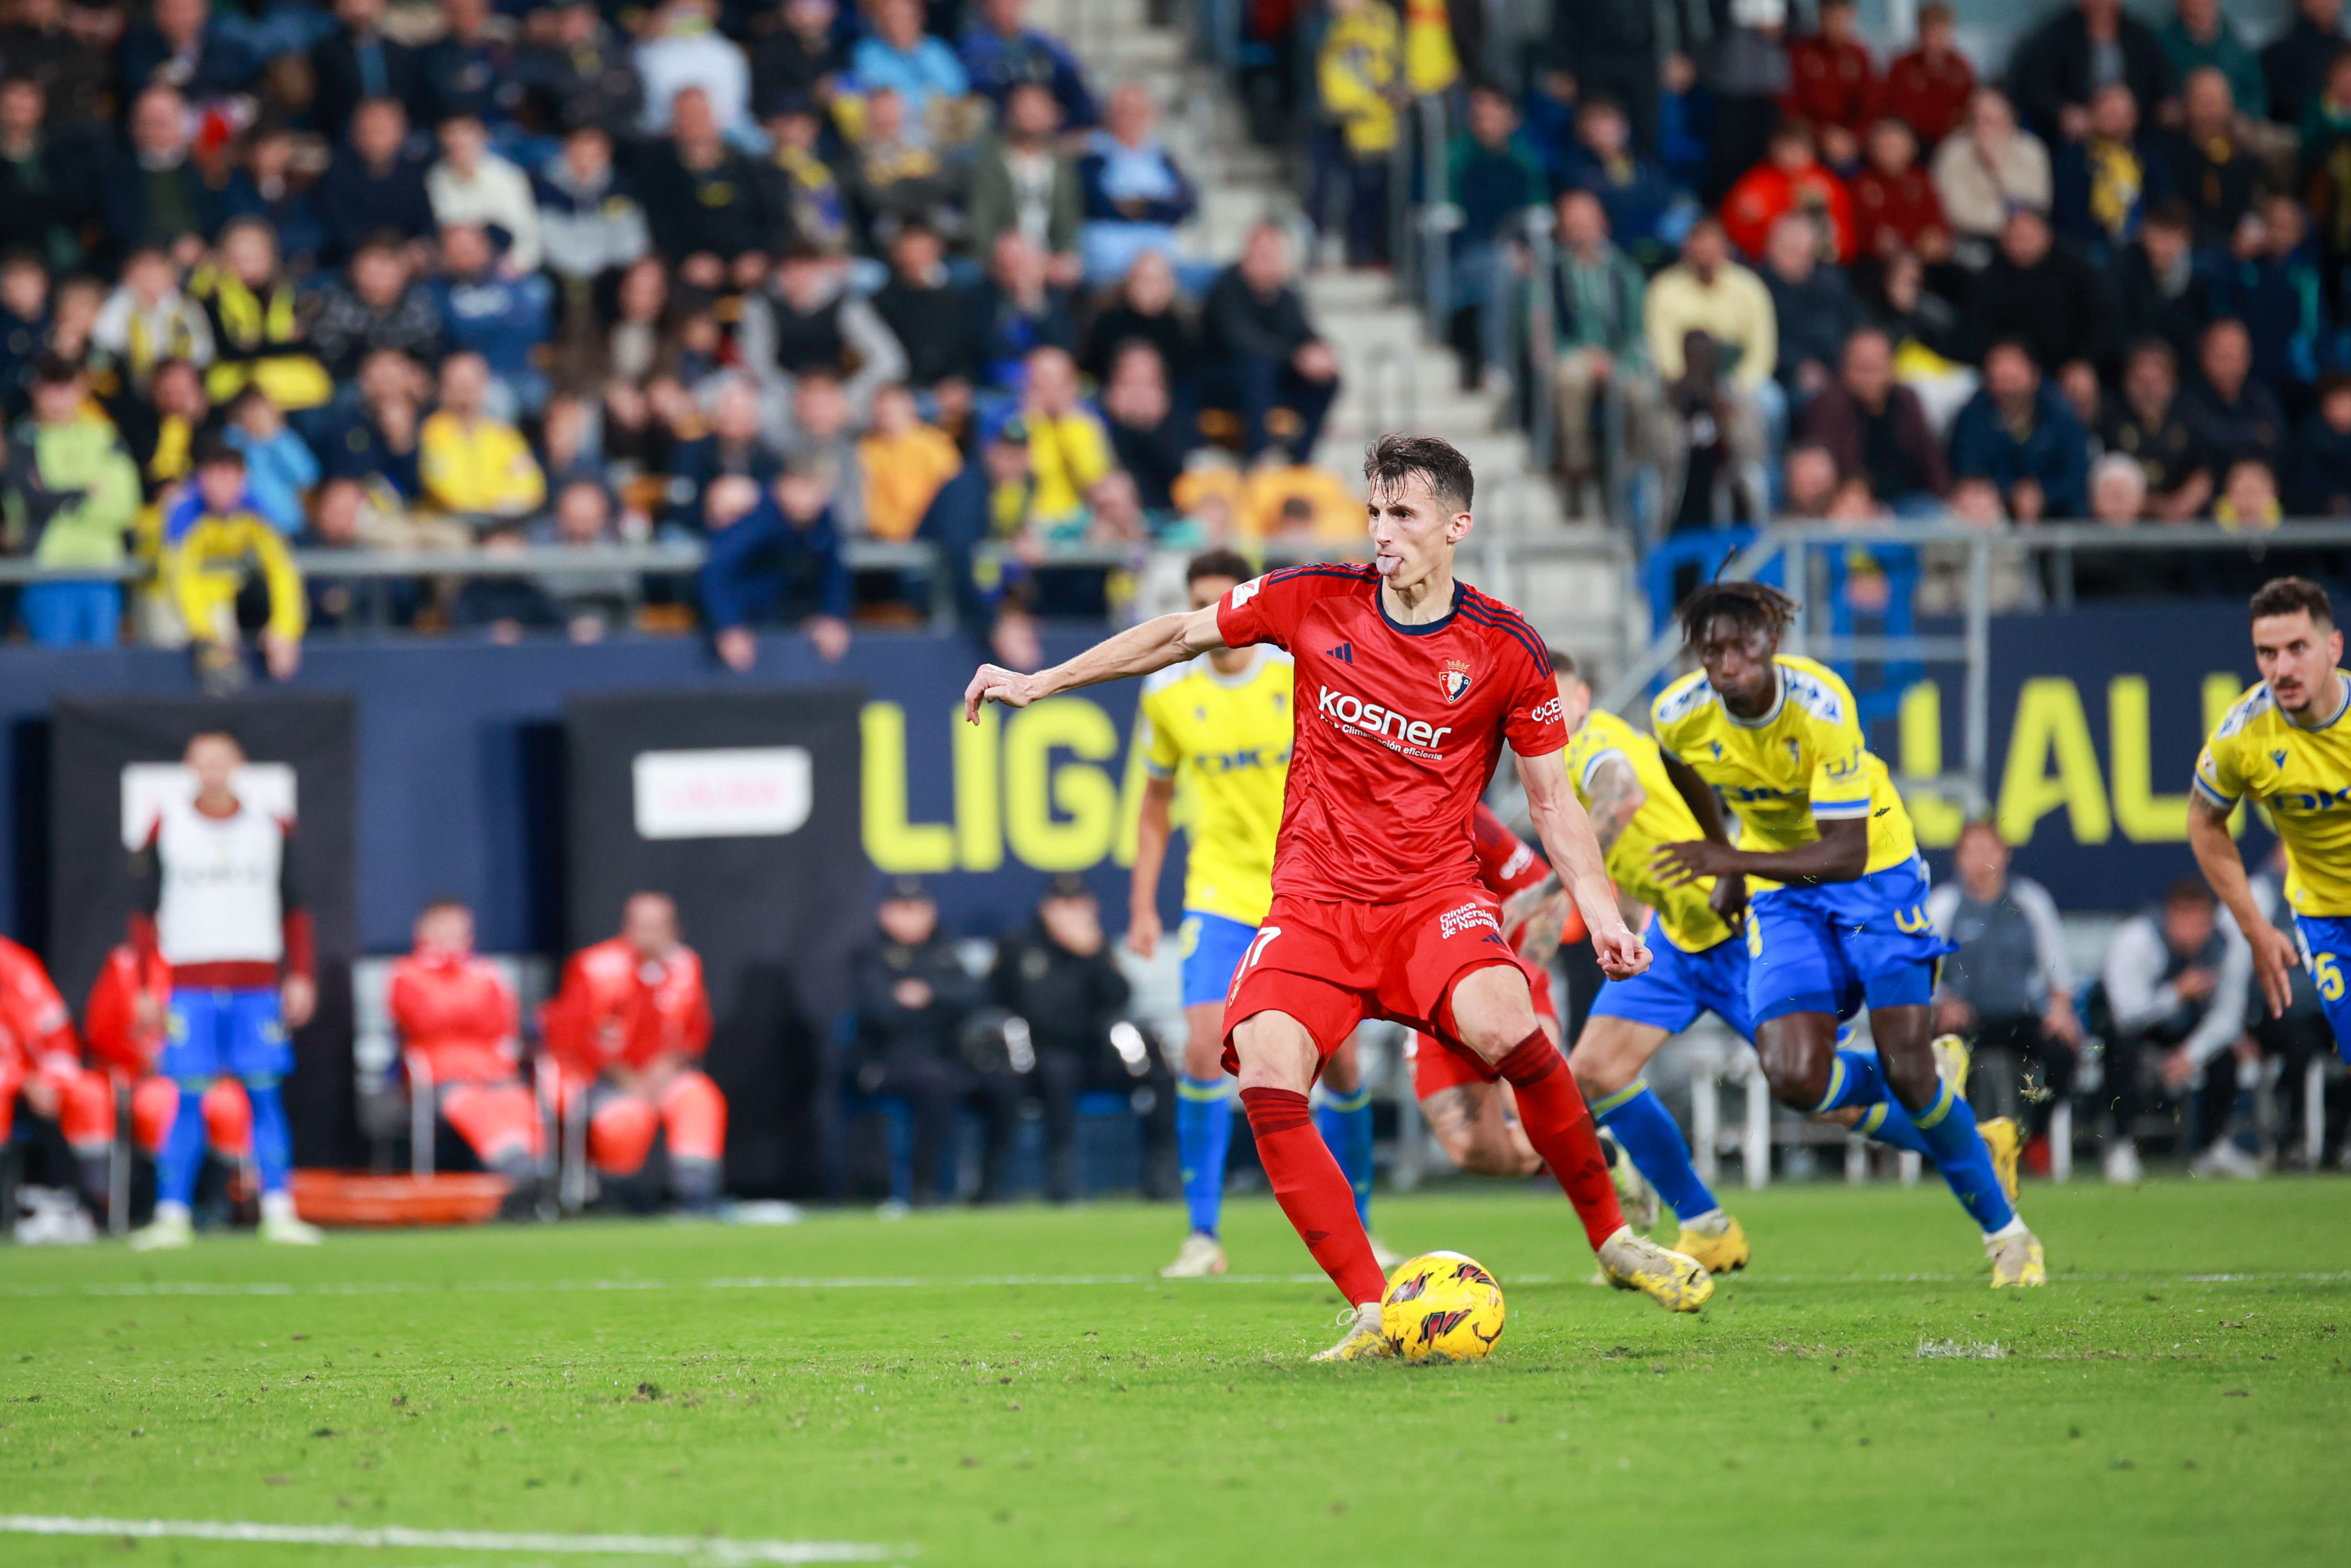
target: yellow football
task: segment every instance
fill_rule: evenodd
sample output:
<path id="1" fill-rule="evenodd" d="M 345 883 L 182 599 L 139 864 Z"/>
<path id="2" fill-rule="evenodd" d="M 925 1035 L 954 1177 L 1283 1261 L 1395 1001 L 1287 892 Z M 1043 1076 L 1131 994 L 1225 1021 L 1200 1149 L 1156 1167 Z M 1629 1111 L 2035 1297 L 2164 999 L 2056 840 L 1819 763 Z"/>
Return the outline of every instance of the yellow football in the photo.
<path id="1" fill-rule="evenodd" d="M 1399 1267 L 1390 1278 L 1382 1303 L 1383 1331 L 1395 1352 L 1407 1360 L 1467 1360 L 1486 1357 L 1503 1331 L 1506 1304 L 1498 1281 L 1473 1260 L 1457 1252 L 1437 1251 L 1416 1257 Z"/>

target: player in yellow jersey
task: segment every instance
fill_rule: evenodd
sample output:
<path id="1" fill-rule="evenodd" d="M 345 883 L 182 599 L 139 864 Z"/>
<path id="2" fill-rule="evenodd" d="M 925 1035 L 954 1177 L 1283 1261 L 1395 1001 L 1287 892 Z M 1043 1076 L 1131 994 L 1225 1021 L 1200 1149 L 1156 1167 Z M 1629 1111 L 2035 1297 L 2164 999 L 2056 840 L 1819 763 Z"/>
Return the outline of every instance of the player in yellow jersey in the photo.
<path id="1" fill-rule="evenodd" d="M 1749 879 L 1749 997 L 1761 1061 L 1775 1099 L 1809 1113 L 1858 1111 L 1863 1132 L 1931 1159 L 1982 1232 L 1995 1288 L 2046 1283 L 2042 1245 L 2017 1214 L 1961 1089 L 1938 1069 L 1929 1006 L 1941 944 L 1923 909 L 1929 884 L 1907 815 L 1883 762 L 1865 748 L 1851 692 L 1826 666 L 1777 651 L 1795 606 L 1774 588 L 1742 580 L 1699 588 L 1682 607 L 1683 632 L 1702 669 L 1672 684 L 1654 704 L 1653 727 L 1667 773 L 1704 833 L 1656 851 L 1656 879 L 1667 890 L 1715 876 L 1719 914 L 1730 904 L 1719 879 Z M 1836 1049 L 1837 1020 L 1867 1005 L 1876 1054 Z M 1741 824 L 1735 848 L 1721 821 L 1727 805 Z"/>
<path id="2" fill-rule="evenodd" d="M 1171 831 L 1171 809 L 1179 776 L 1188 776 L 1193 808 L 1181 926 L 1182 994 L 1187 1026 L 1185 1069 L 1177 1086 L 1177 1142 L 1190 1228 L 1177 1259 L 1161 1272 L 1167 1278 L 1196 1278 L 1227 1270 L 1217 1228 L 1231 1129 L 1233 1081 L 1221 1066 L 1225 1000 L 1232 977 L 1271 901 L 1270 879 L 1293 731 L 1291 660 L 1283 652 L 1263 646 L 1213 652 L 1160 672 L 1146 683 L 1141 706 L 1147 781 L 1140 818 L 1127 943 L 1139 956 L 1152 956 L 1162 936 L 1156 890 Z M 1367 1229 L 1373 1173 L 1371 1108 L 1351 1040 L 1324 1071 L 1315 1120 L 1353 1188 Z M 1186 573 L 1192 606 L 1203 609 L 1256 573 L 1238 553 L 1217 549 L 1193 559 Z M 1399 1262 L 1374 1242 L 1384 1270 Z"/>
<path id="3" fill-rule="evenodd" d="M 1568 1061 L 1595 1116 L 1676 1214 L 1682 1229 L 1672 1249 L 1698 1260 L 1712 1274 L 1745 1267 L 1750 1251 L 1742 1228 L 1721 1207 L 1695 1169 L 1680 1128 L 1642 1074 L 1663 1043 L 1710 1010 L 1750 1043 L 1747 949 L 1736 932 L 1746 913 L 1743 880 L 1708 878 L 1667 887 L 1651 863 L 1661 846 L 1700 837 L 1700 825 L 1667 778 L 1656 743 L 1616 715 L 1592 709 L 1592 692 L 1565 652 L 1553 648 L 1552 657 L 1571 738 L 1566 756 L 1568 772 L 1593 823 L 1620 898 L 1650 910 L 1643 938 L 1654 959 L 1643 975 L 1603 984 Z"/>
<path id="4" fill-rule="evenodd" d="M 2304 579 L 2286 576 L 2264 584 L 2251 600 L 2252 643 L 2262 680 L 2233 703 L 2199 756 L 2189 815 L 2189 841 L 2198 862 L 2251 946 L 2256 973 L 2273 1017 L 2283 1015 L 2291 996 L 2288 970 L 2296 961 L 2295 944 L 2258 910 L 2228 821 L 2239 800 L 2250 797 L 2266 806 L 2287 858 L 2286 894 L 2301 947 L 2341 1054 L 2351 1062 L 2351 997 L 2346 997 L 2351 961 L 2351 675 L 2341 667 L 2345 642 L 2324 589 Z"/>

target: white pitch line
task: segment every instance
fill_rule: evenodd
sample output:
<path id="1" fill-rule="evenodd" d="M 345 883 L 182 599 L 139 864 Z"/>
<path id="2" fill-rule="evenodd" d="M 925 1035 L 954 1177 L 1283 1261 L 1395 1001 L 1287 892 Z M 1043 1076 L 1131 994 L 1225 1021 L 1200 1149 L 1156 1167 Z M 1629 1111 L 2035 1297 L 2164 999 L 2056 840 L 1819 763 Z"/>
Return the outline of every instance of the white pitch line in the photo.
<path id="1" fill-rule="evenodd" d="M 342 1525 L 308 1526 L 232 1521 L 127 1520 L 46 1515 L 0 1515 L 0 1532 L 51 1536 L 199 1540 L 243 1543 L 522 1553 L 532 1552 L 585 1555 L 627 1555 L 686 1559 L 717 1565 L 839 1563 L 899 1561 L 914 1555 L 914 1548 L 859 1542 L 472 1531 L 432 1531 L 396 1526 L 368 1528 Z"/>
<path id="2" fill-rule="evenodd" d="M 373 1281 L 309 1283 L 167 1281 L 71 1286 L 0 1285 L 0 1299 L 195 1297 L 312 1297 L 604 1291 L 887 1290 L 1159 1285 L 1156 1276 L 1145 1274 L 1075 1274 L 1070 1275 L 757 1277 L 684 1281 L 658 1280 Z M 2061 1281 L 2084 1284 L 2123 1283 L 2223 1284 L 2272 1282 L 2333 1283 L 2351 1281 L 2351 1271 L 2273 1271 L 2229 1272 L 2127 1271 L 2062 1274 Z M 1973 1273 L 1926 1271 L 1843 1275 L 1766 1274 L 1749 1271 L 1739 1277 L 1747 1283 L 1805 1286 L 1964 1283 L 1980 1277 Z M 1228 1274 L 1214 1281 L 1176 1282 L 1172 1291 L 1188 1291 L 1236 1285 L 1321 1285 L 1328 1282 L 1321 1273 Z M 1583 1277 L 1517 1272 L 1504 1276 L 1504 1284 L 1547 1285 L 1573 1282 Z"/>

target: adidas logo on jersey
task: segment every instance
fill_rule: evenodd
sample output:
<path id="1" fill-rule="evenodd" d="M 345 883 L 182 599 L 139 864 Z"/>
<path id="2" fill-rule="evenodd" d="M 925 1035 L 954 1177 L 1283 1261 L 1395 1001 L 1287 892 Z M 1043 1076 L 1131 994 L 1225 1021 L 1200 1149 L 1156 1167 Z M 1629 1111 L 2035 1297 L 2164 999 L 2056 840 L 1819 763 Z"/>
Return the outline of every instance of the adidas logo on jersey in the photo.
<path id="1" fill-rule="evenodd" d="M 1353 664 L 1352 642 L 1343 642 L 1342 643 L 1324 651 L 1324 656 L 1343 663 Z"/>

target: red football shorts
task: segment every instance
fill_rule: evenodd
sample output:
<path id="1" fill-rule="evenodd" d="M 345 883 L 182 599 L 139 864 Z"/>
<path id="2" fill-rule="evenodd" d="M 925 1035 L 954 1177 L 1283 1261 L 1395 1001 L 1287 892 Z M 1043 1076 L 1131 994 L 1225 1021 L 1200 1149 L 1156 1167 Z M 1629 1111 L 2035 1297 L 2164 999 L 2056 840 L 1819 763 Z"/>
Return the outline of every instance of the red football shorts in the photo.
<path id="1" fill-rule="evenodd" d="M 1238 1072 L 1231 1035 L 1239 1024 L 1260 1011 L 1280 1011 L 1298 1019 L 1315 1040 L 1321 1063 L 1327 1062 L 1365 1016 L 1384 1018 L 1433 1035 L 1448 1013 L 1448 995 L 1463 975 L 1491 964 L 1526 967 L 1501 936 L 1497 896 L 1482 885 L 1472 884 L 1393 904 L 1342 904 L 1277 895 L 1238 968 L 1224 1017 L 1224 1065 L 1228 1072 Z"/>
<path id="2" fill-rule="evenodd" d="M 1447 1046 L 1435 1037 L 1425 1032 L 1414 1034 L 1408 1045 L 1416 1098 L 1424 1102 L 1444 1090 L 1477 1083 L 1489 1083 L 1498 1081 L 1493 1070 L 1472 1053 Z M 1539 1017 L 1558 1023 L 1549 968 L 1522 964 L 1528 974 L 1534 1008 Z"/>

